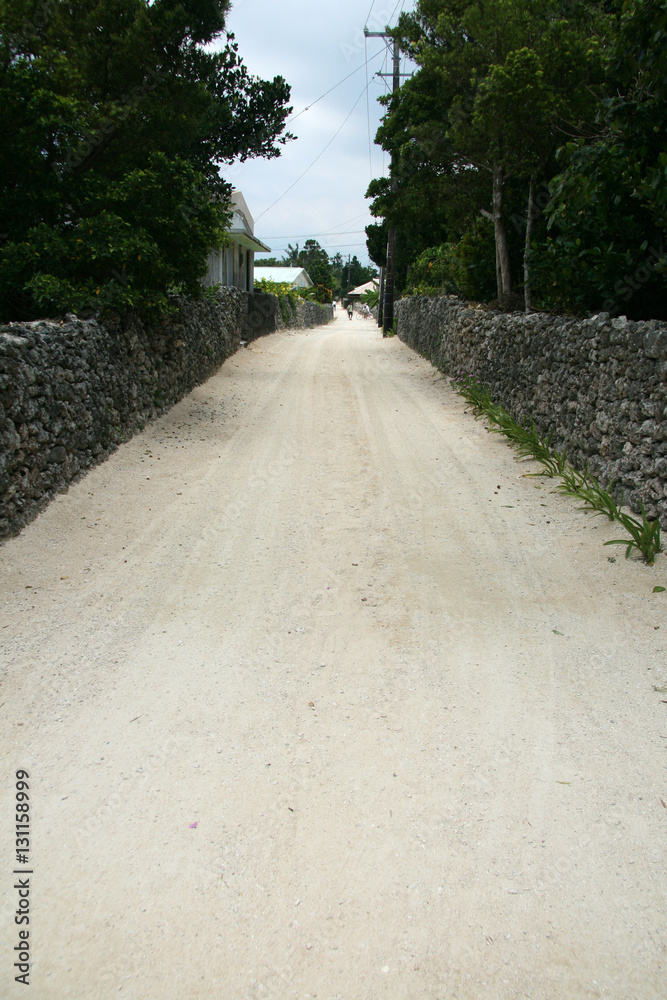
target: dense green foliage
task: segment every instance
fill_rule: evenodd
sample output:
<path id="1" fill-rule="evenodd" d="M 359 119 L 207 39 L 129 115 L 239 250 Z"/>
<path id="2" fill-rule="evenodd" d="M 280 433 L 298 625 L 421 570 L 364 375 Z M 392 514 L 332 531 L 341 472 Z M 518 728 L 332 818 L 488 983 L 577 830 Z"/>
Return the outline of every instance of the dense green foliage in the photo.
<path id="1" fill-rule="evenodd" d="M 419 67 L 397 94 L 384 98 L 387 108 L 377 138 L 394 162 L 394 185 L 384 178 L 370 183 L 371 211 L 385 223 L 367 228 L 369 254 L 376 263 L 383 264 L 385 225 L 398 228 L 397 285 L 407 291 L 451 292 L 484 302 L 496 298 L 503 308 L 517 306 L 519 291 L 530 305 L 580 312 L 603 309 L 635 316 L 667 317 L 667 144 L 667 3 L 663 0 L 570 3 L 553 0 L 420 0 L 412 14 L 402 16 L 395 33 L 401 48 Z"/>
<path id="2" fill-rule="evenodd" d="M 349 291 L 375 278 L 378 273 L 376 268 L 363 265 L 354 254 L 344 259 L 340 253 L 336 253 L 331 259 L 331 263 L 333 274 L 335 296 L 344 299 Z"/>
<path id="3" fill-rule="evenodd" d="M 411 265 L 409 289 L 414 294 L 431 294 L 435 288 L 440 294 L 452 294 L 471 300 L 489 301 L 494 297 L 496 289 L 496 273 L 492 226 L 487 220 L 481 219 L 475 228 L 467 231 L 458 243 L 447 243 L 424 250 Z"/>
<path id="4" fill-rule="evenodd" d="M 132 307 L 153 318 L 168 309 L 170 292 L 199 295 L 209 249 L 222 241 L 227 220 L 230 186 L 223 181 L 224 166 L 239 158 L 280 155 L 290 89 L 280 77 L 269 82 L 251 78 L 240 60 L 233 37 L 224 33 L 227 0 L 0 0 L 0 122 L 4 139 L 0 153 L 0 319 L 21 319 L 63 312 Z"/>
<path id="5" fill-rule="evenodd" d="M 667 318 L 667 4 L 663 2 L 634 2 L 626 5 L 608 63 L 608 96 L 603 100 L 596 120 L 601 134 L 592 141 L 577 139 L 561 149 L 559 164 L 563 169 L 552 181 L 553 202 L 550 208 L 551 236 L 540 258 L 545 273 L 550 275 L 555 291 L 550 297 L 574 308 L 625 312 L 637 318 Z"/>
<path id="6" fill-rule="evenodd" d="M 299 296 L 298 291 L 292 288 L 289 282 L 277 282 L 266 279 L 261 279 L 255 283 L 255 290 L 273 295 L 278 298 L 279 306 L 284 323 L 288 326 L 296 312 Z"/>
<path id="7" fill-rule="evenodd" d="M 368 305 L 370 309 L 376 308 L 379 304 L 379 288 L 371 288 L 360 296 L 361 304 Z"/>

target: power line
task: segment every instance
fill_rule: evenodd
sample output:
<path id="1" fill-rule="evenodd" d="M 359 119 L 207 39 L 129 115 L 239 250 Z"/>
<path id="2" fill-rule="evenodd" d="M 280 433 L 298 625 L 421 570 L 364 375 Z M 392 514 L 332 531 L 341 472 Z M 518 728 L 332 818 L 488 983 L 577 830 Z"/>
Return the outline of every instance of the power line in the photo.
<path id="1" fill-rule="evenodd" d="M 310 170 L 326 151 L 333 142 L 349 119 L 361 99 L 366 91 L 366 85 L 354 103 L 350 111 L 342 123 L 327 144 L 309 165 L 289 187 L 270 206 L 255 219 L 255 223 L 271 210 L 278 202 L 282 200 Z"/>
<path id="2" fill-rule="evenodd" d="M 365 230 L 344 230 L 340 231 L 317 233 L 287 234 L 269 235 L 264 235 L 263 239 L 269 240 L 298 239 L 332 238 L 341 235 L 354 235 L 362 232 Z"/>
<path id="3" fill-rule="evenodd" d="M 342 231 L 334 228 L 329 230 L 316 232 L 312 232 L 305 234 L 266 234 L 264 238 L 268 240 L 299 239 L 307 239 L 319 237 L 354 234 L 363 230 L 349 231 Z M 338 223 L 337 225 L 343 225 L 350 224 L 371 214 L 367 210 L 350 219 Z"/>
<path id="4" fill-rule="evenodd" d="M 370 214 L 367 209 L 366 211 L 350 219 L 338 224 L 341 225 L 350 224 Z M 319 235 L 326 235 L 331 234 L 335 235 L 334 230 L 330 230 L 322 233 Z"/>
<path id="5" fill-rule="evenodd" d="M 364 35 L 365 64 L 366 70 L 366 101 L 367 117 L 368 139 L 369 161 L 369 169 L 370 179 L 373 180 L 372 155 L 370 121 L 370 101 L 369 90 L 368 67 L 367 39 Z"/>
<path id="6" fill-rule="evenodd" d="M 401 0 L 397 0 L 397 2 L 393 10 L 389 20 L 390 24 L 398 7 L 400 2 L 401 6 L 401 11 L 404 4 L 405 0 L 401 3 Z"/>
<path id="7" fill-rule="evenodd" d="M 363 68 L 368 69 L 368 60 L 367 56 L 365 62 L 350 73 L 315 100 L 301 110 L 301 111 L 287 119 L 285 123 L 286 125 L 293 121 L 312 108 L 323 99 L 358 72 Z M 371 58 L 373 59 L 377 58 L 381 53 L 375 53 L 377 54 Z"/>
<path id="8" fill-rule="evenodd" d="M 348 249 L 353 249 L 361 247 L 366 247 L 367 243 L 350 244 L 336 245 L 329 246 L 328 249 L 334 251 Z M 289 248 L 286 246 L 275 248 L 272 252 L 273 254 L 278 253 L 283 253 Z M 261 258 L 256 258 L 256 266 L 262 266 L 262 262 Z"/>
<path id="9" fill-rule="evenodd" d="M 395 275 L 396 241 L 396 230 L 394 224 L 388 229 L 387 238 L 386 267 L 382 273 L 385 280 L 380 282 L 383 303 L 381 307 L 381 315 L 378 322 L 382 324 L 383 336 L 387 336 L 394 323 L 394 297 Z M 392 39 L 392 96 L 396 94 L 400 87 L 401 74 L 400 63 L 400 51 L 397 37 L 392 34 L 392 30 L 388 27 L 382 32 L 369 32 L 367 28 L 364 29 L 364 36 L 380 37 L 386 40 Z M 396 191 L 397 183 L 395 174 L 396 158 L 392 150 L 390 173 L 392 193 Z M 401 0 L 397 1 L 391 16 L 392 20 Z"/>

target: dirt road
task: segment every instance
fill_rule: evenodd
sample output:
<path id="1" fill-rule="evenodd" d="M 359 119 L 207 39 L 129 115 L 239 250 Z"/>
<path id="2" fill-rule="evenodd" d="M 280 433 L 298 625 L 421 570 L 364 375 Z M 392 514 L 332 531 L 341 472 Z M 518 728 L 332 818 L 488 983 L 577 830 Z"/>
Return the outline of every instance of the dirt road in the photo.
<path id="1" fill-rule="evenodd" d="M 30 940 L 33 1000 L 253 1000 L 296 997 L 323 1000 L 583 1000 L 655 1000 L 666 997 L 665 867 L 667 818 L 667 596 L 651 590 L 667 580 L 665 555 L 652 570 L 601 544 L 618 533 L 530 478 L 499 437 L 488 434 L 428 363 L 366 321 L 341 317 L 330 327 L 264 338 L 231 358 L 218 374 L 57 500 L 38 520 L 0 550 L 3 654 L 1 847 L 7 863 L 1 891 L 2 997 L 28 996 L 10 973 L 15 927 L 13 775 L 18 767 L 30 770 L 33 837 Z"/>

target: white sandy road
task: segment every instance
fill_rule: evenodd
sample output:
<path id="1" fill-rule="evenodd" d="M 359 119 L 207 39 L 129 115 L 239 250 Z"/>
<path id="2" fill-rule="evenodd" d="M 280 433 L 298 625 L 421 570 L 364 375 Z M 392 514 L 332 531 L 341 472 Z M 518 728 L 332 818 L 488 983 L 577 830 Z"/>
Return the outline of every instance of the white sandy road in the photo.
<path id="1" fill-rule="evenodd" d="M 666 627 L 665 556 L 652 570 L 601 544 L 617 532 L 528 478 L 501 439 L 487 433 L 425 361 L 362 320 L 341 317 L 329 328 L 263 338 L 51 505 L 39 519 L 0 550 L 3 654 L 1 847 L 10 867 L 14 855 L 13 772 L 30 770 L 33 822 L 30 994 L 11 980 L 16 894 L 8 866 L 1 888 L 1 996 L 41 1000 L 164 1000 L 306 998 L 357 1000 L 656 999 L 666 997 L 665 856 L 667 821 L 667 693 Z"/>

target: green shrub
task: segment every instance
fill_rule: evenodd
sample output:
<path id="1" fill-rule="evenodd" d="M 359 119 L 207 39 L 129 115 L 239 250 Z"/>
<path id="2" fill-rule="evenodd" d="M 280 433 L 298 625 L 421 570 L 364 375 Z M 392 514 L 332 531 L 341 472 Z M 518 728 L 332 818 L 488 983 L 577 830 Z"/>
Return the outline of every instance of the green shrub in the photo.
<path id="1" fill-rule="evenodd" d="M 278 296 L 289 294 L 292 290 L 291 284 L 287 282 L 276 282 L 266 279 L 262 279 L 255 282 L 255 290 Z"/>
<path id="2" fill-rule="evenodd" d="M 411 265 L 408 275 L 406 293 L 416 295 L 456 295 L 468 300 L 489 301 L 496 293 L 495 253 L 491 223 L 482 220 L 465 233 L 458 243 L 446 243 L 425 249 Z"/>
<path id="3" fill-rule="evenodd" d="M 300 287 L 294 290 L 299 298 L 308 301 L 312 301 L 324 304 L 330 304 L 333 300 L 333 290 L 322 284 L 316 284 L 310 287 Z"/>
<path id="4" fill-rule="evenodd" d="M 297 291 L 293 289 L 290 283 L 286 282 L 274 282 L 267 279 L 262 279 L 255 284 L 255 290 L 273 295 L 278 298 L 281 315 L 285 325 L 289 325 L 296 313 L 297 305 L 299 298 Z"/>

